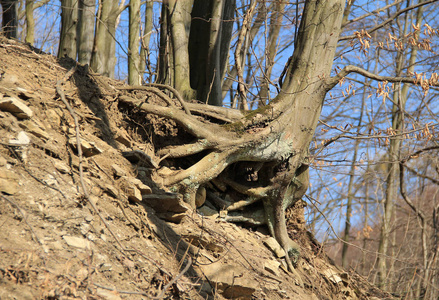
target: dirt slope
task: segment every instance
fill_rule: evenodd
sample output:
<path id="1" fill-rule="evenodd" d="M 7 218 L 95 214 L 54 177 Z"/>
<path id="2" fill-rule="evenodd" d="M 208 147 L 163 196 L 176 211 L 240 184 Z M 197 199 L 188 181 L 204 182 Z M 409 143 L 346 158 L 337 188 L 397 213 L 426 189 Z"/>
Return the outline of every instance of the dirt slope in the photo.
<path id="1" fill-rule="evenodd" d="M 248 229 L 222 221 L 217 212 L 203 206 L 198 213 L 187 208 L 178 196 L 162 189 L 154 174 L 160 160 L 154 154 L 155 147 L 165 145 L 170 138 L 185 140 L 185 135 L 176 125 L 154 116 L 146 116 L 118 100 L 130 91 L 119 89 L 123 83 L 90 73 L 87 68 L 67 59 L 60 61 L 26 45 L 0 38 L 0 299 L 274 299 L 388 299 L 392 297 L 375 288 L 360 277 L 331 264 L 316 241 L 305 231 L 303 221 L 297 217 L 303 208 L 297 207 L 289 212 L 291 235 L 301 243 L 303 255 L 297 267 L 304 285 L 284 268 L 284 262 L 265 244 L 271 240 L 263 229 Z M 129 96 L 161 101 L 146 91 L 139 91 Z M 76 66 L 74 73 L 68 74 L 69 69 Z M 77 145 L 82 144 L 80 154 Z"/>

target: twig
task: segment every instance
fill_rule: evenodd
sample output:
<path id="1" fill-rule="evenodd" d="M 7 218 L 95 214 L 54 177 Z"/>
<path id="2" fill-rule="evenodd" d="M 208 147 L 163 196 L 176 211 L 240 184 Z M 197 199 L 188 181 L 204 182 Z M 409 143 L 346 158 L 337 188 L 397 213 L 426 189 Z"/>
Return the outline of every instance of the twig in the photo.
<path id="1" fill-rule="evenodd" d="M 118 188 L 118 195 L 114 195 L 116 196 L 117 203 L 122 212 L 124 216 L 133 227 L 138 231 L 140 230 L 140 227 L 134 223 L 131 219 L 126 213 L 124 208 L 122 202 L 120 195 L 120 191 Z M 99 170 L 101 170 L 112 182 L 114 186 L 116 184 L 113 178 L 104 170 L 100 167 L 94 159 L 91 159 L 91 160 Z"/>
<path id="2" fill-rule="evenodd" d="M 184 275 L 192 264 L 192 259 L 189 255 L 188 260 L 188 262 L 184 269 L 175 277 L 167 284 L 164 287 L 160 294 L 156 297 L 152 297 L 146 293 L 145 292 L 129 291 L 118 290 L 114 288 L 103 286 L 99 284 L 93 283 L 95 286 L 104 289 L 112 291 L 115 291 L 122 294 L 125 294 L 140 295 L 148 297 L 152 299 L 158 299 L 156 300 L 162 299 L 164 298 L 164 294 L 167 290 L 171 286 Z"/>
<path id="3" fill-rule="evenodd" d="M 64 193 L 59 189 L 55 187 L 48 184 L 34 175 L 35 174 L 32 174 L 30 170 L 28 170 L 23 162 L 19 157 L 13 147 L 13 146 L 10 145 L 5 143 L 0 143 L 1 144 L 7 147 L 15 157 L 20 163 L 20 165 L 23 169 L 30 176 L 38 182 L 49 188 L 54 190 L 58 192 L 66 199 L 68 199 Z"/>
<path id="4" fill-rule="evenodd" d="M 33 229 L 33 227 L 27 222 L 27 218 L 24 214 L 20 207 L 14 202 L 5 196 L 3 195 L 0 196 L 12 205 L 16 207 L 19 211 L 22 216 L 24 221 L 30 229 L 32 233 L 35 238 L 36 242 L 37 242 L 41 245 L 43 245 L 42 243 Z"/>
<path id="5" fill-rule="evenodd" d="M 153 297 L 153 299 L 163 299 L 164 295 L 164 294 L 168 288 L 172 285 L 181 277 L 187 272 L 189 268 L 192 264 L 192 259 L 189 255 L 188 258 L 188 262 L 184 269 L 175 277 L 167 284 L 164 287 L 162 291 L 157 297 Z"/>
<path id="6" fill-rule="evenodd" d="M 95 286 L 100 288 L 112 291 L 115 291 L 122 294 L 129 294 L 140 295 L 148 297 L 150 297 L 147 293 L 143 292 L 132 291 L 128 291 L 118 290 L 114 288 L 103 286 L 99 284 L 93 283 Z"/>
<path id="7" fill-rule="evenodd" d="M 71 68 L 65 75 L 63 79 L 57 81 L 56 86 L 56 90 L 60 97 L 62 101 L 66 106 L 69 112 L 74 120 L 76 136 L 77 148 L 78 155 L 79 161 L 79 169 L 80 181 L 83 191 L 85 197 L 92 207 L 95 212 L 100 218 L 123 252 L 125 250 L 121 244 L 119 240 L 116 236 L 111 229 L 109 225 L 100 213 L 95 204 L 91 200 L 86 186 L 83 177 L 83 164 L 82 166 L 83 161 L 81 144 L 81 140 L 80 136 L 78 119 L 76 114 L 66 99 L 64 91 L 61 86 L 61 84 L 69 79 L 73 74 L 76 70 L 76 67 Z"/>

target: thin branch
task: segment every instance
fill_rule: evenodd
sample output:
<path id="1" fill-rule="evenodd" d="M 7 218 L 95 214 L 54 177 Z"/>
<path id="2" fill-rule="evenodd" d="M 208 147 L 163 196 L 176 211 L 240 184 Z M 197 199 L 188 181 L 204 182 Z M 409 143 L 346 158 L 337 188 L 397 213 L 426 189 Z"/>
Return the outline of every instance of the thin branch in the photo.
<path id="1" fill-rule="evenodd" d="M 181 277 L 186 273 L 192 264 L 192 259 L 189 255 L 188 258 L 188 262 L 184 269 L 175 277 L 167 284 L 166 284 L 161 292 L 158 296 L 153 298 L 154 299 L 163 299 L 165 293 L 168 288 L 172 285 Z"/>
<path id="2" fill-rule="evenodd" d="M 26 224 L 30 229 L 35 239 L 35 241 L 41 245 L 43 245 L 39 238 L 38 237 L 35 231 L 34 231 L 32 226 L 27 222 L 27 218 L 19 206 L 14 202 L 5 196 L 1 194 L 0 195 L 1 197 L 12 205 L 16 207 L 19 211 L 22 216 L 23 219 Z"/>
<path id="3" fill-rule="evenodd" d="M 63 79 L 57 81 L 56 86 L 56 90 L 62 101 L 66 106 L 69 112 L 74 120 L 76 136 L 77 148 L 78 155 L 79 161 L 79 169 L 80 181 L 83 191 L 85 197 L 92 207 L 95 212 L 100 218 L 103 222 L 123 252 L 125 249 L 121 244 L 119 240 L 113 232 L 103 216 L 100 213 L 95 204 L 91 199 L 84 181 L 83 174 L 83 160 L 81 144 L 81 140 L 80 136 L 78 119 L 76 114 L 66 99 L 64 91 L 61 86 L 61 84 L 69 79 L 76 71 L 76 67 L 71 68 L 65 75 Z"/>
<path id="4" fill-rule="evenodd" d="M 383 81 L 399 83 L 401 82 L 406 83 L 417 84 L 418 79 L 411 77 L 406 77 L 384 76 L 378 75 L 356 66 L 348 65 L 341 70 L 338 74 L 332 77 L 326 81 L 326 86 L 327 90 L 332 89 L 336 85 L 346 76 L 351 73 L 356 73 L 364 76 L 370 79 L 379 81 Z M 439 82 L 437 80 L 434 82 L 430 82 L 430 86 L 439 86 Z"/>
<path id="5" fill-rule="evenodd" d="M 419 7 L 425 5 L 432 3 L 437 2 L 437 0 L 426 0 L 428 1 L 418 3 L 410 6 L 398 11 L 392 16 L 387 19 L 383 22 L 377 25 L 371 29 L 366 32 L 370 34 L 379 29 L 383 27 L 394 20 L 395 19 L 400 15 L 414 9 Z M 351 35 L 349 36 L 339 37 L 339 41 L 352 39 L 356 38 L 356 35 Z"/>

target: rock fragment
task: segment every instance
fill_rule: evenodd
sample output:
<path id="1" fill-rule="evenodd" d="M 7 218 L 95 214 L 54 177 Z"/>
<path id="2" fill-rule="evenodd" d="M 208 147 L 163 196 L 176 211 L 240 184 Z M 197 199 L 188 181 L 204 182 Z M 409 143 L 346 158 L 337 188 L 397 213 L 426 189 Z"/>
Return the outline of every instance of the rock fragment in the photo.
<path id="1" fill-rule="evenodd" d="M 276 240 L 276 239 L 272 237 L 269 237 L 262 241 L 271 251 L 275 253 L 275 254 L 278 258 L 282 258 L 285 257 L 285 252 L 280 245 Z"/>
<path id="2" fill-rule="evenodd" d="M 241 266 L 232 264 L 222 264 L 220 261 L 206 266 L 200 266 L 202 269 L 205 275 L 221 293 L 225 298 L 234 299 L 251 299 L 254 292 L 259 289 L 259 285 L 257 281 L 251 277 L 249 273 Z"/>
<path id="3" fill-rule="evenodd" d="M 0 101 L 0 110 L 5 111 L 11 112 L 13 115 L 20 119 L 28 119 L 32 117 L 33 115 L 33 111 L 24 103 L 16 97 L 14 96 L 8 96 L 10 97 L 5 97 L 1 100 Z"/>
<path id="4" fill-rule="evenodd" d="M 271 260 L 267 260 L 264 264 L 264 269 L 276 276 L 280 276 L 279 270 L 281 263 L 277 262 L 279 261 Z"/>
<path id="5" fill-rule="evenodd" d="M 81 149 L 85 157 L 89 157 L 102 153 L 103 151 L 97 147 L 94 143 L 90 142 L 85 141 L 87 140 L 81 139 Z M 69 139 L 69 143 L 72 148 L 76 151 L 77 151 L 77 142 L 76 137 L 73 137 Z"/>
<path id="6" fill-rule="evenodd" d="M 18 192 L 19 188 L 18 183 L 18 176 L 14 173 L 13 172 L 8 170 L 4 167 L 0 168 L 0 192 L 6 193 L 7 194 L 12 195 Z"/>
<path id="7" fill-rule="evenodd" d="M 87 240 L 83 238 L 72 236 L 63 236 L 63 238 L 65 241 L 69 246 L 78 248 L 83 249 L 90 249 L 90 242 Z"/>

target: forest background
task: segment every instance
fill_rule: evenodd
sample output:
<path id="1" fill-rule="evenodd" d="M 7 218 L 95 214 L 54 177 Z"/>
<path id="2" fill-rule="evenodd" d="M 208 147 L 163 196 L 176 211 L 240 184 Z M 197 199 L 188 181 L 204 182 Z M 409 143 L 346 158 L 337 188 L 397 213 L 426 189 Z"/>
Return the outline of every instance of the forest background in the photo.
<path id="1" fill-rule="evenodd" d="M 352 268 L 388 290 L 396 292 L 409 287 L 414 297 L 437 297 L 439 293 L 438 273 L 439 235 L 439 199 L 438 123 L 437 86 L 439 7 L 437 1 L 353 1 L 347 1 L 342 22 L 342 30 L 335 54 L 332 75 L 338 74 L 347 66 L 355 68 L 327 93 L 322 112 L 310 146 L 310 185 L 304 199 L 307 203 L 306 214 L 308 228 L 326 248 L 329 255 L 346 268 Z M 142 1 L 73 1 L 25 0 L 16 2 L 18 22 L 16 38 L 59 57 L 68 56 L 90 66 L 92 70 L 134 85 L 153 82 L 171 84 L 173 76 L 162 69 L 174 64 L 167 55 L 176 49 L 174 44 L 165 53 L 170 27 L 164 21 L 172 5 L 181 5 L 182 18 L 189 17 L 193 1 Z M 294 50 L 305 1 L 285 1 L 239 0 L 235 1 L 218 1 L 231 8 L 228 15 L 224 13 L 219 19 L 230 28 L 231 41 L 219 59 L 226 61 L 222 79 L 211 75 L 208 92 L 200 92 L 196 98 L 216 105 L 246 110 L 252 110 L 265 106 L 278 94 L 289 59 Z M 7 24 L 4 28 L 6 34 L 14 34 L 15 28 Z M 207 20 L 213 23 L 218 20 L 213 13 Z M 218 84 L 220 91 L 211 95 Z M 413 78 L 411 82 L 400 78 Z"/>

